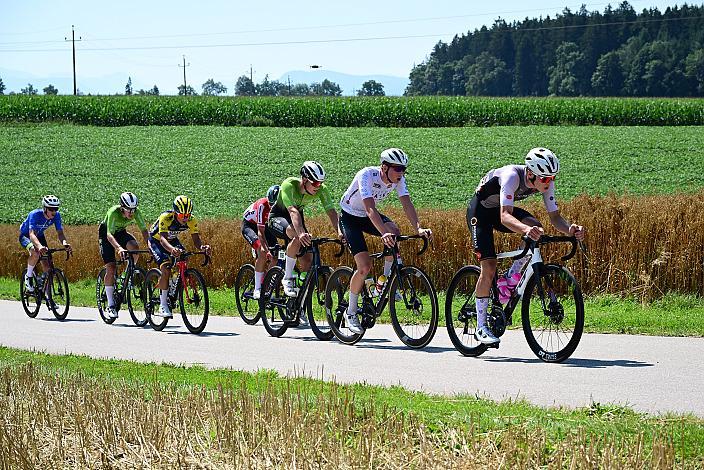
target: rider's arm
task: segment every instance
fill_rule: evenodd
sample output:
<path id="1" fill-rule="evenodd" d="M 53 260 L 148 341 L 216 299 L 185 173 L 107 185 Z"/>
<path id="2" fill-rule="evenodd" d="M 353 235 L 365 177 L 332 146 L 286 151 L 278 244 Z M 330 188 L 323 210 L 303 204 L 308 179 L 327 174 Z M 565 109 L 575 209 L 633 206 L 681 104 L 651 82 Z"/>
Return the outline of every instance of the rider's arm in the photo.
<path id="1" fill-rule="evenodd" d="M 306 233 L 302 222 L 302 218 L 300 212 L 298 208 L 294 206 L 290 206 L 288 209 L 291 219 L 292 224 L 295 231 L 298 236 L 303 235 L 301 234 Z"/>
<path id="2" fill-rule="evenodd" d="M 575 224 L 571 223 L 562 217 L 559 210 L 551 212 L 548 213 L 550 218 L 551 224 L 559 231 L 567 235 L 574 236 L 579 240 L 583 240 L 585 236 L 585 232 L 583 227 Z"/>
<path id="3" fill-rule="evenodd" d="M 387 233 L 388 231 L 380 215 L 376 206 L 374 198 L 370 197 L 371 198 L 364 198 L 362 201 L 364 205 L 367 217 L 369 218 L 378 231 L 382 234 Z"/>
<path id="4" fill-rule="evenodd" d="M 500 211 L 500 219 L 502 224 L 509 229 L 516 233 L 525 234 L 531 227 L 523 223 L 513 216 L 513 206 L 501 206 Z"/>
<path id="5" fill-rule="evenodd" d="M 122 249 L 121 245 L 118 242 L 113 235 L 113 234 L 108 231 L 107 230 L 106 237 L 106 238 L 110 244 L 114 247 L 114 249 L 120 251 L 118 250 Z"/>
<path id="6" fill-rule="evenodd" d="M 32 242 L 33 246 L 38 250 L 43 246 L 36 235 L 35 231 L 34 230 L 30 228 L 29 233 L 29 237 Z"/>
<path id="7" fill-rule="evenodd" d="M 262 250 L 266 251 L 270 251 L 270 248 L 268 246 L 265 232 L 266 228 L 266 225 L 262 224 L 257 224 L 257 229 L 258 237 Z"/>
<path id="8" fill-rule="evenodd" d="M 336 233 L 338 233 L 338 237 L 341 233 L 341 230 L 339 226 L 339 221 L 337 211 L 334 209 L 330 209 L 326 211 L 326 213 Z"/>
<path id="9" fill-rule="evenodd" d="M 399 198 L 405 213 L 413 228 L 418 232 L 422 229 L 417 214 L 416 210 L 411 200 L 409 195 L 405 195 L 400 197 Z"/>

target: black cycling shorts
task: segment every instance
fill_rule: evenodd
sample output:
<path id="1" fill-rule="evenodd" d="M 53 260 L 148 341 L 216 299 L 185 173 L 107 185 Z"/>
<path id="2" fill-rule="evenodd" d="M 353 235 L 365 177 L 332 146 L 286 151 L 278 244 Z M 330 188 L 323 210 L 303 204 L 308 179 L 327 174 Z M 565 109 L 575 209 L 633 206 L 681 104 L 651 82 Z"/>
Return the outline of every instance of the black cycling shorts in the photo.
<path id="1" fill-rule="evenodd" d="M 281 209 L 278 204 L 277 204 L 272 207 L 269 219 L 269 223 L 268 227 L 270 228 L 272 234 L 277 238 L 285 240 L 286 244 L 290 243 L 290 239 L 286 233 L 288 226 L 292 224 L 290 214 L 287 209 Z M 303 226 L 305 231 L 308 232 L 308 231 L 305 225 L 305 219 L 302 211 L 299 210 Z"/>
<path id="2" fill-rule="evenodd" d="M 166 262 L 170 260 L 170 255 L 168 251 L 161 245 L 160 241 L 150 236 L 149 241 L 149 248 L 158 266 L 160 266 Z M 170 244 L 174 247 L 184 250 L 184 248 L 178 238 L 171 239 L 173 240 L 168 240 Z"/>
<path id="3" fill-rule="evenodd" d="M 98 241 L 99 243 L 100 253 L 104 263 L 109 263 L 116 262 L 116 254 L 114 248 L 107 239 L 107 228 L 102 222 L 99 227 L 99 237 Z M 127 243 L 131 241 L 136 241 L 135 238 L 124 229 L 118 231 L 113 234 L 119 245 L 126 249 L 127 249 Z"/>
<path id="4" fill-rule="evenodd" d="M 346 239 L 348 245 L 353 256 L 361 252 L 369 251 L 364 237 L 364 233 L 377 236 L 382 236 L 372 222 L 368 217 L 360 217 L 352 215 L 342 210 L 340 214 L 339 222 L 340 228 Z M 384 223 L 391 222 L 391 219 L 380 213 L 381 218 Z"/>
<path id="5" fill-rule="evenodd" d="M 245 220 L 243 220 L 241 230 L 243 236 L 252 248 L 258 248 L 259 243 L 258 228 L 256 223 Z M 271 229 L 267 226 L 264 231 L 267 244 L 270 248 L 277 244 L 278 240 L 273 234 Z"/>
<path id="6" fill-rule="evenodd" d="M 496 255 L 493 230 L 497 230 L 506 233 L 513 233 L 513 231 L 503 225 L 500 219 L 501 207 L 493 208 L 485 208 L 479 201 L 476 194 L 471 200 L 467 209 L 466 218 L 468 227 L 473 240 L 474 250 L 477 257 L 480 261 L 486 259 L 495 259 Z M 533 217 L 531 213 L 519 207 L 514 207 L 512 214 L 517 220 L 522 221 L 528 217 Z"/>

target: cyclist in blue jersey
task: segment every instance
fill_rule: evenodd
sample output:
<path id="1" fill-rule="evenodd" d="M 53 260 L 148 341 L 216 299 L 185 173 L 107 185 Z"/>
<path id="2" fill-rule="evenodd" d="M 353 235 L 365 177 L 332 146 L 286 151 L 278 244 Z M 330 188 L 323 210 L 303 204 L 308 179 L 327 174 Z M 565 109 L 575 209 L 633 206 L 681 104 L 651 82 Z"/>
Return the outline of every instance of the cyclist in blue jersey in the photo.
<path id="1" fill-rule="evenodd" d="M 53 195 L 48 195 L 43 197 L 42 202 L 42 208 L 31 211 L 21 225 L 19 236 L 19 243 L 24 249 L 28 250 L 29 254 L 27 265 L 27 272 L 24 279 L 26 290 L 33 293 L 34 287 L 34 269 L 41 255 L 45 255 L 48 249 L 44 231 L 52 225 L 55 227 L 59 239 L 68 252 L 72 254 L 72 247 L 68 242 L 64 234 L 59 211 L 60 202 L 59 198 Z M 44 260 L 42 264 L 45 271 L 49 269 L 48 263 Z"/>

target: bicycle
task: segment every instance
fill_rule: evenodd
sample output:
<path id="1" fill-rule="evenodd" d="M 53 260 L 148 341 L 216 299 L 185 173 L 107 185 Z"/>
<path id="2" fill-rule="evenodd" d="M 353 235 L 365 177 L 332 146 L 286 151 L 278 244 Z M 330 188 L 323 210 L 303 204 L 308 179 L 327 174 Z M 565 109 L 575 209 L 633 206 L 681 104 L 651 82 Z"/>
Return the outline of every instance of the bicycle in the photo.
<path id="1" fill-rule="evenodd" d="M 584 305 L 581 290 L 578 283 L 570 271 L 563 265 L 551 263 L 545 264 L 540 253 L 540 246 L 555 243 L 569 242 L 572 246 L 571 251 L 561 258 L 562 263 L 575 256 L 578 241 L 572 236 L 554 236 L 542 235 L 538 241 L 523 237 L 525 245 L 523 249 L 498 254 L 497 259 L 520 259 L 530 252 L 532 258 L 524 270 L 520 280 L 507 304 L 503 308 L 498 300 L 497 275 L 493 279 L 487 316 L 487 324 L 496 337 L 502 336 L 508 326 L 512 324 L 512 314 L 520 301 L 523 332 L 530 348 L 539 359 L 546 362 L 561 362 L 570 357 L 577 347 L 583 331 L 584 321 Z M 465 266 L 455 274 L 448 288 L 445 308 L 446 324 L 451 341 L 457 350 L 465 356 L 479 356 L 490 347 L 498 348 L 498 344 L 486 346 L 475 339 L 477 316 L 474 295 L 481 269 L 476 266 Z"/>
<path id="2" fill-rule="evenodd" d="M 282 282 L 284 277 L 284 270 L 279 266 L 274 266 L 269 269 L 262 283 L 262 291 L 260 299 L 260 314 L 264 327 L 271 336 L 281 337 L 290 326 L 299 326 L 301 315 L 307 315 L 309 325 L 315 336 L 321 340 L 332 340 L 333 334 L 325 322 L 324 316 L 320 314 L 325 303 L 325 286 L 332 271 L 330 267 L 322 264 L 319 247 L 330 242 L 340 245 L 340 251 L 334 255 L 339 258 L 344 252 L 345 246 L 338 238 L 313 238 L 310 245 L 302 250 L 299 256 L 311 251 L 313 255 L 313 260 L 310 268 L 296 297 L 286 297 L 283 292 Z"/>
<path id="3" fill-rule="evenodd" d="M 366 287 L 361 291 L 362 305 L 356 310 L 361 316 L 360 322 L 365 330 L 373 327 L 388 303 L 389 313 L 394 330 L 403 343 L 409 347 L 416 349 L 425 347 L 433 338 L 437 329 L 439 313 L 437 294 L 432 281 L 422 269 L 412 265 L 404 266 L 398 262 L 399 249 L 398 242 L 421 238 L 424 244 L 418 254 L 422 255 L 428 247 L 428 240 L 418 235 L 396 237 L 397 242 L 392 248 L 386 247 L 379 253 L 370 256 L 377 259 L 392 255 L 393 259 L 390 275 L 376 301 Z M 325 296 L 327 321 L 334 335 L 341 342 L 351 345 L 357 343 L 365 333 L 355 334 L 346 327 L 346 313 L 349 303 L 349 284 L 354 271 L 350 268 L 343 266 L 333 271 L 327 284 Z M 396 300 L 396 292 L 400 293 L 401 300 Z"/>
<path id="4" fill-rule="evenodd" d="M 254 281 L 255 269 L 253 264 L 248 263 L 241 266 L 237 274 L 233 288 L 237 307 L 240 316 L 246 324 L 253 325 L 257 323 L 260 319 L 259 300 L 253 299 L 252 295 L 254 288 Z M 277 244 L 270 248 L 270 252 L 274 253 L 277 260 L 277 265 L 282 268 L 285 266 L 285 247 Z M 253 255 L 256 259 L 257 254 L 253 248 Z"/>
<path id="5" fill-rule="evenodd" d="M 47 261 L 49 267 L 48 271 L 43 272 L 39 277 L 33 275 L 30 281 L 33 285 L 34 289 L 30 292 L 26 288 L 24 280 L 27 272 L 25 268 L 20 279 L 20 295 L 24 311 L 31 318 L 36 318 L 42 303 L 45 302 L 47 307 L 54 315 L 59 320 L 65 320 L 69 312 L 70 300 L 69 287 L 65 276 L 62 270 L 54 266 L 53 261 L 53 253 L 64 251 L 66 252 L 66 261 L 70 256 L 70 252 L 65 248 L 47 249 L 46 254 L 40 256 L 39 261 Z"/>
<path id="6" fill-rule="evenodd" d="M 145 269 L 136 265 L 133 259 L 133 254 L 150 253 L 150 250 L 126 250 L 127 255 L 126 260 L 117 261 L 116 264 L 120 265 L 126 263 L 126 267 L 119 276 L 115 276 L 114 309 L 119 312 L 123 302 L 126 302 L 131 318 L 136 326 L 142 327 L 147 324 L 146 309 L 145 305 L 147 298 L 145 287 L 146 273 Z M 108 305 L 104 281 L 107 269 L 103 267 L 96 280 L 96 300 L 99 313 L 103 321 L 107 324 L 111 324 L 117 319 L 108 316 L 106 312 Z M 140 312 L 139 307 L 145 310 Z"/>
<path id="7" fill-rule="evenodd" d="M 184 252 L 177 258 L 170 257 L 171 275 L 167 297 L 169 306 L 172 311 L 179 306 L 184 323 L 188 330 L 194 334 L 200 334 L 205 328 L 209 313 L 209 302 L 207 288 L 203 276 L 197 269 L 188 267 L 187 258 L 203 254 L 204 260 L 201 266 L 206 266 L 210 261 L 210 256 L 203 251 L 197 252 Z M 147 302 L 145 311 L 148 322 L 155 331 L 162 331 L 170 319 L 154 315 L 154 310 L 160 307 L 160 289 L 158 285 L 161 274 L 160 268 L 152 268 L 147 272 L 146 279 Z"/>

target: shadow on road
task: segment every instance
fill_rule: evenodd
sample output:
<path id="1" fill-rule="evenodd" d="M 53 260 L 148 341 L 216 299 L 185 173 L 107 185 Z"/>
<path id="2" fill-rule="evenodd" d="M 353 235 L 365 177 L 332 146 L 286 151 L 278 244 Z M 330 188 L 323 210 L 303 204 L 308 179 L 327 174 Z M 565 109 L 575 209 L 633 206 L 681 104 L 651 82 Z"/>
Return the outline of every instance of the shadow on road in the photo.
<path id="1" fill-rule="evenodd" d="M 171 334 L 187 335 L 205 337 L 211 336 L 220 337 L 230 337 L 239 336 L 239 334 L 234 332 L 209 332 L 205 331 L 197 335 L 191 333 L 186 329 L 177 331 L 176 330 L 166 331 L 166 334 L 173 335 Z"/>
<path id="2" fill-rule="evenodd" d="M 586 359 L 572 358 L 560 364 L 560 366 L 586 368 L 595 368 L 593 369 L 612 367 L 636 368 L 645 367 L 653 367 L 654 364 L 645 362 L 635 361 L 627 359 L 606 360 L 594 359 Z M 481 359 L 490 362 L 525 363 L 543 363 L 537 358 L 521 358 L 499 357 L 494 357 L 482 356 Z"/>
<path id="3" fill-rule="evenodd" d="M 94 319 L 74 319 L 68 318 L 64 320 L 59 320 L 55 318 L 40 318 L 39 320 L 43 321 L 54 322 L 64 323 L 73 322 L 92 322 L 97 321 Z"/>

